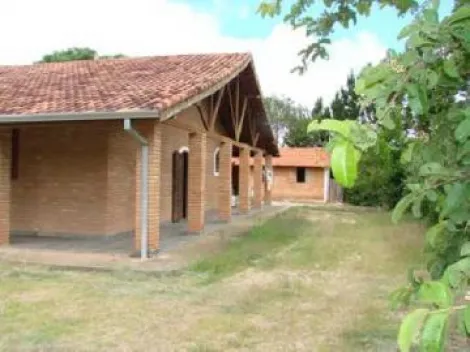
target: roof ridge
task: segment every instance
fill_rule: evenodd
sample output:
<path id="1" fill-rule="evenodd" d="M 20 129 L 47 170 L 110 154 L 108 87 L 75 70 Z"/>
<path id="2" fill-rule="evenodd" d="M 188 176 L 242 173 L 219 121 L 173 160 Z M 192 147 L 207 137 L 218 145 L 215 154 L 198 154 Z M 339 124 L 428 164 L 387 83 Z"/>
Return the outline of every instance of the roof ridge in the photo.
<path id="1" fill-rule="evenodd" d="M 193 57 L 215 57 L 246 56 L 252 58 L 251 52 L 225 52 L 203 53 L 185 53 L 177 54 L 155 55 L 135 56 L 112 58 L 72 60 L 67 61 L 49 62 L 40 62 L 25 64 L 18 64 L 0 65 L 0 69 L 36 67 L 41 66 L 64 65 L 64 66 L 73 64 L 82 63 L 88 63 L 119 62 L 137 61 L 144 60 L 160 59 L 164 58 Z"/>

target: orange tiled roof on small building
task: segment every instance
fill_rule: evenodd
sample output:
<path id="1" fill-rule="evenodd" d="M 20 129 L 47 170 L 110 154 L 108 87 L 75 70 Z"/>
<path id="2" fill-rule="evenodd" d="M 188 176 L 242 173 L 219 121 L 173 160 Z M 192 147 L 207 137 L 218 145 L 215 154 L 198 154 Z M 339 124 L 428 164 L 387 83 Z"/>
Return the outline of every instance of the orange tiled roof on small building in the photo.
<path id="1" fill-rule="evenodd" d="M 273 166 L 276 167 L 330 167 L 330 159 L 328 154 L 324 148 L 317 147 L 295 148 L 283 147 L 285 148 L 280 148 L 280 156 L 273 159 Z"/>
<path id="2" fill-rule="evenodd" d="M 272 163 L 274 167 L 320 167 L 322 168 L 330 166 L 330 157 L 324 148 L 318 147 L 292 148 L 288 147 L 279 148 L 280 156 L 278 157 L 274 157 Z M 235 165 L 239 164 L 239 158 L 233 158 L 232 161 Z M 250 165 L 253 165 L 253 158 L 250 158 Z M 263 163 L 264 165 L 264 158 Z"/>

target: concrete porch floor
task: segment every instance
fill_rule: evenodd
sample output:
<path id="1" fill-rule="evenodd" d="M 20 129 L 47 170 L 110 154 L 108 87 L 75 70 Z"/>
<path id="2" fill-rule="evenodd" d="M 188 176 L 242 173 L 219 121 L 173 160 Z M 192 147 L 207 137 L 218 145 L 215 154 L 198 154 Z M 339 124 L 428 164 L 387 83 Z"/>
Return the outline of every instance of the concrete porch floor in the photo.
<path id="1" fill-rule="evenodd" d="M 112 269 L 120 266 L 156 270 L 170 270 L 182 265 L 180 252 L 184 252 L 184 247 L 194 246 L 215 234 L 232 234 L 249 229 L 257 221 L 271 217 L 287 208 L 286 206 L 266 206 L 261 209 L 252 211 L 248 214 L 240 214 L 237 208 L 233 210 L 232 223 L 223 223 L 218 220 L 216 214 L 212 212 L 206 213 L 206 225 L 204 231 L 200 234 L 188 234 L 186 221 L 175 223 L 165 223 L 161 224 L 159 253 L 143 263 L 139 258 L 131 258 L 129 254 L 133 252 L 133 234 L 125 234 L 113 236 L 92 237 L 88 236 L 62 237 L 46 237 L 21 235 L 12 237 L 9 246 L 0 247 L 0 260 L 4 260 L 25 263 L 55 265 L 65 267 L 102 268 Z M 176 263 L 173 259 L 179 257 Z"/>

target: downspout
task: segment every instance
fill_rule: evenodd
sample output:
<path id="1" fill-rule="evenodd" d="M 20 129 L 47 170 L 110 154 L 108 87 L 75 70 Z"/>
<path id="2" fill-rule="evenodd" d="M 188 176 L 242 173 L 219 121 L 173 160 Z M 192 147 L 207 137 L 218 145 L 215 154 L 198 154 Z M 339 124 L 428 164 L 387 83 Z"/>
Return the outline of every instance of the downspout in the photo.
<path id="1" fill-rule="evenodd" d="M 141 167 L 140 174 L 141 178 L 140 182 L 141 202 L 140 209 L 141 207 L 141 215 L 140 219 L 141 223 L 141 260 L 144 260 L 148 258 L 148 161 L 148 142 L 146 138 L 142 136 L 139 132 L 132 127 L 131 119 L 127 118 L 124 121 L 124 130 L 132 136 L 141 146 Z"/>
<path id="2" fill-rule="evenodd" d="M 329 200 L 329 196 L 330 178 L 330 169 L 327 167 L 325 167 L 324 170 L 324 203 L 327 203 Z"/>

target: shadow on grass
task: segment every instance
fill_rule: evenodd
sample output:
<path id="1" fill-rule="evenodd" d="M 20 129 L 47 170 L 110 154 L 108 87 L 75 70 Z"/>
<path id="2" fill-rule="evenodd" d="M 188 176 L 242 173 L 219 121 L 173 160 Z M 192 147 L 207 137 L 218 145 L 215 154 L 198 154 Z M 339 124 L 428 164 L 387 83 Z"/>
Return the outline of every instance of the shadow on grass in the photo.
<path id="1" fill-rule="evenodd" d="M 303 218 L 299 209 L 292 209 L 286 212 L 255 226 L 249 231 L 243 235 L 235 238 L 227 244 L 227 248 L 217 253 L 207 256 L 191 265 L 188 270 L 205 275 L 204 283 L 210 283 L 239 272 L 249 267 L 253 267 L 258 266 L 263 259 L 277 250 L 288 245 L 294 241 L 307 230 L 311 230 L 312 223 L 304 218 Z"/>

